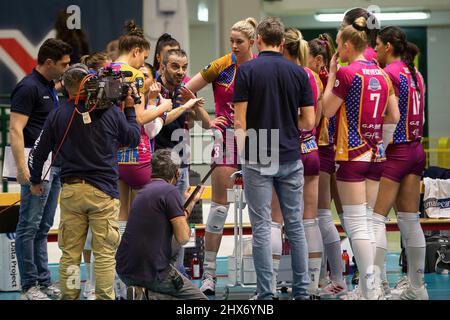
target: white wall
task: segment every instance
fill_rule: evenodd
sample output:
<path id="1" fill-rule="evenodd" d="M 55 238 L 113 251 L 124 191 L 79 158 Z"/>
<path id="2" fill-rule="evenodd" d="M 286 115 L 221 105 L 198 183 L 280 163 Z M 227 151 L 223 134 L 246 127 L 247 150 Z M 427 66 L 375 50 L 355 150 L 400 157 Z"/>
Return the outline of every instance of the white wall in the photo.
<path id="1" fill-rule="evenodd" d="M 428 95 L 428 113 L 429 133 L 430 137 L 450 136 L 450 65 L 449 61 L 450 53 L 450 27 L 430 27 L 427 29 L 428 45 L 428 81 L 427 85 Z"/>

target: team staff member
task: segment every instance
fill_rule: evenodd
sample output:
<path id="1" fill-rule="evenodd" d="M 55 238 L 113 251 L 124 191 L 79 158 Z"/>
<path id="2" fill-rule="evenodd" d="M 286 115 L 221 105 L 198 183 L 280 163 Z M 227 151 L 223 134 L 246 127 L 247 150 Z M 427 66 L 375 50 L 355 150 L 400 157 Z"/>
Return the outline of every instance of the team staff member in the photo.
<path id="1" fill-rule="evenodd" d="M 79 115 L 88 111 L 89 107 L 84 104 L 85 95 L 83 91 L 80 99 L 76 99 L 78 106 L 67 136 L 60 150 L 62 160 L 61 179 L 63 185 L 61 195 L 61 218 L 58 241 L 62 254 L 60 262 L 60 280 L 63 299 L 78 299 L 80 295 L 80 286 L 76 287 L 69 279 L 79 272 L 81 257 L 89 226 L 93 232 L 92 247 L 95 259 L 94 264 L 96 282 L 95 289 L 96 299 L 103 300 L 114 299 L 114 292 L 113 288 L 115 263 L 114 257 L 120 238 L 117 218 L 119 213 L 118 168 L 116 155 L 119 145 L 137 146 L 139 142 L 140 132 L 136 119 L 133 100 L 130 94 L 126 99 L 124 113 L 116 105 L 105 109 L 94 110 L 83 116 Z M 85 65 L 75 64 L 65 72 L 63 79 L 70 98 L 65 104 L 50 114 L 32 152 L 29 163 L 33 195 L 42 192 L 41 177 L 43 164 L 50 151 L 61 144 L 65 131 L 74 112 L 74 99 L 77 95 L 81 81 L 89 72 Z"/>
<path id="2" fill-rule="evenodd" d="M 21 187 L 21 202 L 19 212 L 19 219 L 16 231 L 16 246 L 18 263 L 22 289 L 22 299 L 35 300 L 45 300 L 49 297 L 56 298 L 60 297 L 60 290 L 51 283 L 50 272 L 48 268 L 47 245 L 47 236 L 53 222 L 60 190 L 59 172 L 60 170 L 58 162 L 54 162 L 47 182 L 43 183 L 44 192 L 39 196 L 30 196 L 30 174 L 24 158 L 25 148 L 31 148 L 37 139 L 47 117 L 50 112 L 59 106 L 59 102 L 53 80 L 58 79 L 69 66 L 71 50 L 70 46 L 61 40 L 53 39 L 47 39 L 38 51 L 38 64 L 31 74 L 27 76 L 18 83 L 11 95 L 10 136 L 11 146 L 17 169 L 17 180 Z"/>
<path id="3" fill-rule="evenodd" d="M 202 121 L 202 126 L 206 129 L 212 129 L 215 139 L 212 155 L 212 161 L 217 164 L 211 176 L 212 192 L 212 198 L 211 207 L 206 226 L 204 268 L 201 289 L 207 295 L 215 295 L 216 273 L 216 258 L 221 242 L 224 224 L 228 213 L 229 205 L 227 199 L 227 189 L 232 188 L 233 180 L 229 177 L 237 170 L 237 149 L 233 131 L 234 119 L 234 108 L 232 100 L 235 87 L 235 75 L 240 65 L 255 58 L 252 49 L 254 42 L 257 22 L 253 17 L 234 23 L 231 29 L 230 36 L 230 43 L 232 52 L 212 62 L 189 81 L 185 87 L 196 93 L 211 83 L 213 88 L 215 107 L 215 119 L 211 121 L 206 110 L 199 108 L 195 109 L 198 116 Z M 227 132 L 231 134 L 231 138 L 227 137 Z"/>
<path id="4" fill-rule="evenodd" d="M 399 101 L 400 121 L 383 140 L 387 147 L 386 154 L 387 160 L 384 167 L 374 211 L 373 221 L 377 246 L 375 264 L 385 273 L 384 267 L 387 244 L 385 224 L 386 218 L 392 206 L 396 204 L 398 223 L 407 252 L 408 272 L 408 284 L 399 297 L 406 300 L 428 300 L 428 294 L 423 281 L 425 257 L 425 239 L 419 220 L 420 181 L 425 165 L 425 154 L 421 142 L 424 121 L 425 87 L 423 77 L 414 65 L 414 60 L 418 52 L 417 46 L 407 41 L 406 34 L 399 27 L 385 27 L 378 36 L 376 49 L 378 62 L 382 65 L 386 65 L 385 70 L 393 83 L 395 94 Z"/>
<path id="5" fill-rule="evenodd" d="M 315 122 L 313 100 L 309 79 L 304 69 L 284 58 L 280 52 L 284 42 L 284 26 L 278 18 L 268 17 L 261 21 L 257 28 L 256 44 L 260 52 L 258 58 L 241 65 L 237 72 L 233 101 L 235 105 L 235 124 L 238 150 L 245 159 L 243 166 L 244 190 L 248 205 L 253 237 L 253 254 L 257 280 L 257 299 L 271 299 L 273 295 L 273 272 L 271 238 L 271 200 L 274 187 L 278 197 L 283 217 L 286 232 L 291 247 L 293 279 L 292 294 L 295 299 L 309 299 L 308 287 L 309 281 L 307 262 L 308 251 L 302 222 L 303 212 L 303 168 L 300 158 L 300 149 L 299 129 L 312 130 Z M 279 139 L 277 142 L 270 140 L 273 133 L 278 134 Z M 256 154 L 249 152 L 251 144 L 256 147 Z M 262 158 L 270 156 L 269 163 L 263 163 Z M 249 141 L 251 136 L 256 137 L 258 141 Z M 270 134 L 263 134 L 266 129 Z"/>
<path id="6" fill-rule="evenodd" d="M 175 185 L 179 176 L 179 158 L 169 149 L 160 149 L 155 152 L 152 159 L 152 180 L 137 196 L 132 205 L 130 217 L 126 230 L 116 255 L 117 261 L 117 273 L 124 283 L 129 286 L 128 290 L 134 290 L 133 286 L 146 288 L 146 295 L 148 299 L 170 300 L 174 299 L 193 300 L 207 300 L 206 296 L 191 282 L 177 271 L 175 267 L 171 265 L 172 251 L 172 238 L 174 237 L 179 245 L 185 245 L 190 239 L 190 230 L 187 220 L 190 215 L 195 204 L 201 197 L 202 189 L 185 210 L 183 209 L 182 200 Z"/>
<path id="7" fill-rule="evenodd" d="M 337 36 L 338 49 L 331 62 L 329 78 L 323 99 L 324 115 L 330 117 L 337 113 L 336 161 L 340 164 L 337 173 L 338 189 L 343 206 L 345 229 L 351 241 L 353 250 L 360 270 L 360 286 L 362 295 L 347 294 L 346 298 L 354 298 L 375 299 L 383 297 L 373 285 L 374 275 L 373 265 L 374 259 L 374 248 L 370 239 L 366 205 L 373 207 L 378 190 L 378 186 L 382 171 L 383 152 L 382 133 L 383 123 L 397 123 L 399 116 L 397 102 L 389 78 L 374 61 L 367 61 L 362 54 L 367 46 L 367 36 L 365 32 L 367 25 L 366 19 L 360 17 L 352 24 L 340 30 Z M 345 62 L 349 62 L 348 66 L 337 69 L 337 54 Z"/>
<path id="8" fill-rule="evenodd" d="M 299 130 L 299 137 L 301 144 L 301 158 L 304 169 L 304 205 L 303 222 L 308 248 L 308 266 L 311 283 L 309 288 L 309 292 L 312 297 L 318 296 L 318 288 L 321 263 L 323 252 L 323 245 L 322 238 L 317 218 L 319 171 L 320 167 L 318 149 L 315 137 L 315 128 L 320 122 L 322 110 L 322 101 L 323 87 L 318 75 L 310 69 L 306 67 L 309 49 L 308 42 L 304 40 L 300 31 L 294 28 L 288 28 L 285 32 L 285 43 L 283 53 L 284 57 L 294 63 L 303 67 L 307 74 L 313 95 L 315 118 L 315 127 L 311 130 Z M 276 196 L 274 193 L 275 205 L 272 201 L 272 220 L 281 223 L 282 219 L 281 210 L 273 210 L 280 207 Z M 279 236 L 271 241 L 281 241 Z M 279 244 L 277 248 L 282 247 Z M 274 263 L 274 272 L 276 267 Z"/>

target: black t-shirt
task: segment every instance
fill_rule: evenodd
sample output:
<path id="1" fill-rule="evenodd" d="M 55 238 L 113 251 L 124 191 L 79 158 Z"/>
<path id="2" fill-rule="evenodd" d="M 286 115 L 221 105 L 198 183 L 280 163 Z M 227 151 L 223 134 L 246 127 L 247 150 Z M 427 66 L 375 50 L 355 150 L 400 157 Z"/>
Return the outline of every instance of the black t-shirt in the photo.
<path id="1" fill-rule="evenodd" d="M 126 228 L 116 255 L 116 268 L 118 275 L 137 282 L 146 283 L 162 279 L 166 276 L 164 272 L 168 268 L 171 257 L 171 243 L 173 235 L 173 229 L 170 220 L 180 216 L 184 216 L 184 212 L 181 197 L 176 187 L 162 180 L 152 180 L 144 189 L 142 189 L 138 194 L 133 202 Z"/>
<path id="2" fill-rule="evenodd" d="M 257 159 L 253 156 L 254 152 L 249 155 L 249 139 L 246 139 L 246 160 L 257 161 L 261 163 L 260 153 L 270 156 L 279 151 L 279 162 L 283 163 L 300 160 L 300 143 L 298 125 L 298 116 L 299 108 L 313 106 L 314 104 L 312 91 L 308 76 L 304 69 L 283 57 L 279 52 L 262 51 L 257 58 L 243 64 L 238 69 L 236 74 L 233 103 L 248 102 L 246 118 L 247 124 L 247 137 L 251 136 L 249 129 L 255 129 L 258 143 L 250 147 L 257 152 Z M 279 129 L 279 144 L 271 145 L 271 134 L 270 129 Z M 260 129 L 266 129 L 267 137 Z"/>
<path id="3" fill-rule="evenodd" d="M 33 147 L 33 146 L 41 131 L 48 115 L 53 109 L 57 108 L 59 103 L 56 91 L 55 91 L 53 81 L 48 81 L 38 72 L 34 69 L 32 73 L 23 78 L 15 87 L 11 95 L 11 111 L 25 115 L 29 117 L 28 121 L 23 131 L 25 147 Z"/>

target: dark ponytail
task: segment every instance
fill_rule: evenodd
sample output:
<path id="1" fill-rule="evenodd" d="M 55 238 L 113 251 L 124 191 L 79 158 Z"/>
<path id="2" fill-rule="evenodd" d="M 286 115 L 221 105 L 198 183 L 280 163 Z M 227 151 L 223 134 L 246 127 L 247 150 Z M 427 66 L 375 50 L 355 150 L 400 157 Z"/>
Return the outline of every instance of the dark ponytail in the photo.
<path id="1" fill-rule="evenodd" d="M 158 62 L 157 55 L 159 55 L 164 47 L 167 46 L 176 47 L 181 48 L 180 43 L 169 34 L 168 33 L 164 33 L 158 38 L 155 49 L 153 64 L 154 70 L 158 71 L 160 67 L 160 63 Z"/>
<path id="2" fill-rule="evenodd" d="M 120 54 L 129 52 L 136 47 L 142 50 L 150 50 L 150 44 L 145 38 L 143 30 L 137 26 L 134 20 L 126 21 L 124 28 L 126 33 L 119 38 L 119 50 Z"/>
<path id="3" fill-rule="evenodd" d="M 400 56 L 402 61 L 406 64 L 414 82 L 416 86 L 416 90 L 420 93 L 420 89 L 418 83 L 417 77 L 416 70 L 414 63 L 415 58 L 420 52 L 418 48 L 414 43 L 408 42 L 405 32 L 401 29 L 393 26 L 389 26 L 381 30 L 378 36 L 381 41 L 385 44 L 390 43 L 393 48 L 393 54 L 396 56 Z"/>
<path id="4" fill-rule="evenodd" d="M 309 41 L 310 54 L 314 57 L 321 55 L 323 58 L 328 71 L 329 70 L 330 64 L 331 59 L 335 52 L 335 47 L 332 39 L 330 35 L 326 33 L 318 35 L 319 37 Z"/>

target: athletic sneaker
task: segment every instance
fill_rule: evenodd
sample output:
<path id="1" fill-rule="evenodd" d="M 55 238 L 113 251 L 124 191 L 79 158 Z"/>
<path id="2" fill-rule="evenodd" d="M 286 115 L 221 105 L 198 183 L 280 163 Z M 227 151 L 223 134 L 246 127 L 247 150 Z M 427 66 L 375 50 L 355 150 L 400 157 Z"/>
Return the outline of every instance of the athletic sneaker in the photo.
<path id="1" fill-rule="evenodd" d="M 214 276 L 207 272 L 206 271 L 203 275 L 201 284 L 200 289 L 201 292 L 206 295 L 215 295 L 216 278 Z"/>
<path id="2" fill-rule="evenodd" d="M 50 286 L 41 286 L 40 289 L 42 292 L 46 294 L 49 298 L 57 300 L 61 299 L 62 294 L 60 289 L 55 286 L 56 285 L 51 284 Z"/>
<path id="3" fill-rule="evenodd" d="M 43 292 L 42 292 L 38 286 L 36 286 L 29 288 L 27 291 L 22 293 L 21 296 L 21 300 L 50 300 L 50 298 Z"/>
<path id="4" fill-rule="evenodd" d="M 356 285 L 353 291 L 348 292 L 347 294 L 340 297 L 341 300 L 365 300 L 362 294 L 362 292 L 358 285 Z"/>
<path id="5" fill-rule="evenodd" d="M 385 295 L 386 299 L 390 299 L 392 295 L 391 290 L 389 286 L 389 285 L 388 281 L 384 280 L 383 279 L 382 283 L 381 283 L 384 294 L 384 297 Z"/>
<path id="6" fill-rule="evenodd" d="M 328 286 L 332 281 L 327 277 L 323 278 L 320 278 L 319 283 L 319 288 L 324 288 Z"/>
<path id="7" fill-rule="evenodd" d="M 347 294 L 348 291 L 345 282 L 342 283 L 331 281 L 328 285 L 323 288 L 320 293 L 320 297 L 323 299 L 336 299 L 343 295 Z"/>
<path id="8" fill-rule="evenodd" d="M 391 295 L 394 296 L 400 296 L 404 290 L 408 288 L 409 286 L 409 280 L 407 276 L 404 276 L 399 280 L 391 291 Z"/>
<path id="9" fill-rule="evenodd" d="M 400 300 L 429 300 L 429 297 L 426 289 L 425 286 L 423 286 L 419 288 L 415 288 L 411 286 L 409 286 L 401 293 L 400 298 Z"/>

